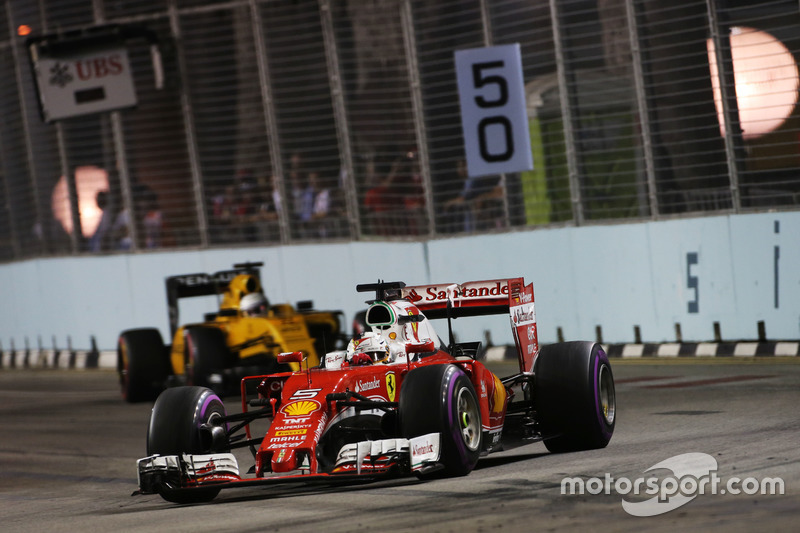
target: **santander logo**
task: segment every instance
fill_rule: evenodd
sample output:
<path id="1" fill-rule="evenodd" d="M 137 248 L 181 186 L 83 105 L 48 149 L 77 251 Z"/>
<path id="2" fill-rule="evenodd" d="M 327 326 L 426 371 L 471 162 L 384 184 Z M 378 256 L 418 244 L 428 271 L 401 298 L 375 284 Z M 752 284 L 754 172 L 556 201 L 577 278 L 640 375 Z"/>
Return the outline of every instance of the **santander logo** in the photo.
<path id="1" fill-rule="evenodd" d="M 434 452 L 433 444 L 429 444 L 423 445 L 414 445 L 413 450 L 414 455 L 429 454 Z"/>
<path id="2" fill-rule="evenodd" d="M 458 299 L 468 299 L 479 298 L 496 297 L 508 294 L 508 285 L 498 281 L 492 284 L 488 284 L 480 282 L 464 284 L 458 286 L 458 290 L 454 296 Z M 447 290 L 435 286 L 431 286 L 426 289 L 425 301 L 447 300 Z"/>
<path id="3" fill-rule="evenodd" d="M 361 392 L 376 389 L 380 387 L 381 381 L 376 377 L 369 381 L 360 381 L 360 380 L 356 382 L 356 392 Z"/>
<path id="4" fill-rule="evenodd" d="M 413 303 L 418 301 L 422 299 L 422 296 L 421 296 L 413 289 L 412 288 L 406 297 Z"/>
<path id="5" fill-rule="evenodd" d="M 523 324 L 532 322 L 535 320 L 535 316 L 534 309 L 532 304 L 526 305 L 518 306 L 513 308 L 512 319 L 515 324 Z"/>
<path id="6" fill-rule="evenodd" d="M 216 470 L 216 465 L 213 459 L 207 462 L 204 466 L 197 469 L 196 470 L 196 474 L 201 475 L 210 473 Z"/>

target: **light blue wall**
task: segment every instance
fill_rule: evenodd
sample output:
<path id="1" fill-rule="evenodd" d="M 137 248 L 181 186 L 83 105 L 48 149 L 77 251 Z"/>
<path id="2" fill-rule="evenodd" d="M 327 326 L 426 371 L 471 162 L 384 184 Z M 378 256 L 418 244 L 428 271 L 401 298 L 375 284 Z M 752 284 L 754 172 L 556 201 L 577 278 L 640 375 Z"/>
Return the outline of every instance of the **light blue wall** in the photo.
<path id="1" fill-rule="evenodd" d="M 798 339 L 800 330 L 800 212 L 739 215 L 575 228 L 555 228 L 423 242 L 325 244 L 46 259 L 0 265 L 0 342 L 4 348 L 36 346 L 40 337 L 45 348 L 51 348 L 53 336 L 61 349 L 70 335 L 74 349 L 86 349 L 94 335 L 101 350 L 114 349 L 118 332 L 125 328 L 155 326 L 168 333 L 164 278 L 169 275 L 222 270 L 242 261 L 263 261 L 262 275 L 266 293 L 273 303 L 313 299 L 317 308 L 342 309 L 350 319 L 370 295 L 355 293 L 355 284 L 378 280 L 403 280 L 410 284 L 453 282 L 520 276 L 533 282 L 541 342 L 555 342 L 558 326 L 566 338 L 594 340 L 596 325 L 602 328 L 604 343 L 633 342 L 633 326 L 639 325 L 644 342 L 675 341 L 675 323 L 680 323 L 685 342 L 713 340 L 713 322 L 719 322 L 723 340 L 756 340 L 758 321 L 764 321 L 769 339 Z M 463 338 L 482 339 L 486 329 L 496 344 L 511 342 L 507 318 L 459 319 L 455 331 Z M 214 299 L 181 303 L 182 322 L 196 320 L 215 307 Z M 778 251 L 778 299 L 776 308 L 776 247 Z M 697 263 L 688 268 L 687 254 L 696 254 Z M 697 278 L 697 291 L 689 287 L 689 276 Z M 689 312 L 689 302 L 697 301 L 697 312 Z"/>

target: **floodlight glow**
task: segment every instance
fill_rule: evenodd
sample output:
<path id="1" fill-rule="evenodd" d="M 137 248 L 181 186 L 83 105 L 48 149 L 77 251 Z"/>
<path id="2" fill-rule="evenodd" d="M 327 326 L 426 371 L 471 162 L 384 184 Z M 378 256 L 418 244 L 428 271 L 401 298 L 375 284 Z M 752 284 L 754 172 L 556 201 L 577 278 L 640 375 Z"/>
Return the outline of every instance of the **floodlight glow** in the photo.
<path id="1" fill-rule="evenodd" d="M 75 176 L 81 227 L 83 236 L 88 238 L 93 235 L 99 224 L 103 211 L 97 206 L 96 199 L 98 191 L 109 189 L 108 174 L 104 169 L 93 166 L 76 167 Z M 53 190 L 51 198 L 51 206 L 54 218 L 58 220 L 67 233 L 71 234 L 73 230 L 72 216 L 68 196 L 67 185 L 65 177 L 61 176 Z"/>
<path id="2" fill-rule="evenodd" d="M 766 32 L 746 27 L 733 27 L 731 31 L 731 49 L 739 115 L 744 139 L 753 139 L 775 130 L 780 127 L 793 110 L 797 101 L 799 81 L 797 65 L 791 52 L 778 40 Z M 713 92 L 720 126 L 721 134 L 725 134 L 719 76 L 717 66 L 714 44 L 710 38 L 707 42 Z"/>

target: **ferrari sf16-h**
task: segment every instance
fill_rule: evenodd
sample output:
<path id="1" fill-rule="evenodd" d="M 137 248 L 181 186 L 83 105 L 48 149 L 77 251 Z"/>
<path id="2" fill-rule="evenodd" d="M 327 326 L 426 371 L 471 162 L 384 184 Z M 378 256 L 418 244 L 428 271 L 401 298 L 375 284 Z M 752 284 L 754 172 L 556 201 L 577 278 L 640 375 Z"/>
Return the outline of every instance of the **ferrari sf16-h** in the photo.
<path id="1" fill-rule="evenodd" d="M 137 462 L 139 494 L 159 494 L 169 502 L 184 503 L 210 501 L 223 489 L 291 481 L 341 481 L 411 474 L 423 479 L 469 474 L 482 455 L 540 441 L 553 453 L 606 447 L 615 428 L 615 392 L 611 364 L 599 343 L 569 342 L 539 346 L 532 286 L 517 278 L 439 285 L 407 286 L 402 282 L 380 282 L 357 286 L 357 291 L 376 291 L 366 311 L 367 333 L 351 340 L 346 350 L 328 352 L 318 367 L 244 378 L 241 382 L 241 410 L 229 412 L 219 397 L 209 388 L 189 386 L 166 389 L 154 403 L 147 436 L 147 456 Z M 478 360 L 480 342 L 454 343 L 451 321 L 456 317 L 509 314 L 520 371 L 501 379 Z M 433 319 L 447 319 L 449 342 L 442 340 L 433 329 Z M 242 470 L 234 452 L 249 447 L 253 462 Z M 278 355 L 281 362 L 299 362 L 304 354 L 293 352 Z M 254 425 L 268 423 L 268 429 L 256 433 Z M 248 396 L 254 382 L 258 394 Z"/>

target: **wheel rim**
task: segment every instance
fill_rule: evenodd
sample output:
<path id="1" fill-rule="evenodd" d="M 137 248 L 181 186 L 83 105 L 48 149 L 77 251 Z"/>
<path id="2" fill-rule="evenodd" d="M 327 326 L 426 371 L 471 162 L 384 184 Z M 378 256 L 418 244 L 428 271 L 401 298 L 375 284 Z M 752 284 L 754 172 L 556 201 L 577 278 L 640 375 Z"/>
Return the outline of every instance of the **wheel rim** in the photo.
<path id="1" fill-rule="evenodd" d="M 457 403 L 458 415 L 458 419 L 462 438 L 466 446 L 471 450 L 476 450 L 480 443 L 481 428 L 480 425 L 480 417 L 477 404 L 474 398 L 469 393 L 468 388 L 463 387 L 459 390 Z"/>
<path id="2" fill-rule="evenodd" d="M 606 424 L 611 425 L 614 423 L 615 415 L 615 392 L 613 380 L 610 370 L 606 364 L 601 365 L 598 379 L 599 381 L 599 392 L 600 408 Z"/>

